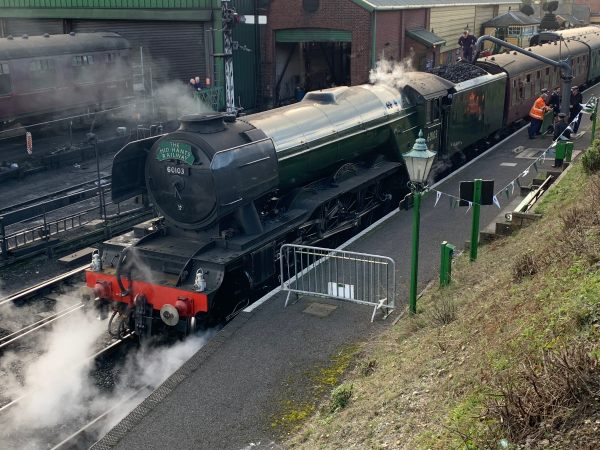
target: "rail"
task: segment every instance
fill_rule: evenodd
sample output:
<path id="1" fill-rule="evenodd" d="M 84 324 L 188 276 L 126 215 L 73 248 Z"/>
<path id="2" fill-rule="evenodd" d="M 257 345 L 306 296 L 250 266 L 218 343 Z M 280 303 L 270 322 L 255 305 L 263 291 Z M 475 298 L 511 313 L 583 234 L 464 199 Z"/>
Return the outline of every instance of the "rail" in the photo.
<path id="1" fill-rule="evenodd" d="M 395 263 L 393 259 L 384 256 L 331 249 L 290 244 L 284 244 L 280 249 L 281 289 L 288 293 L 285 304 L 287 306 L 292 293 L 299 295 L 306 295 L 343 300 L 374 307 L 371 318 L 372 322 L 378 309 L 384 310 L 386 317 L 395 307 Z"/>
<path id="2" fill-rule="evenodd" d="M 120 202 L 106 201 L 111 183 L 102 184 L 102 194 L 99 198 L 100 192 L 97 187 L 82 190 L 57 198 L 52 198 L 44 202 L 33 205 L 27 205 L 23 208 L 10 211 L 0 217 L 0 258 L 7 259 L 11 251 L 15 251 L 39 242 L 48 241 L 52 238 L 68 231 L 79 229 L 89 224 L 96 218 L 112 219 L 144 210 L 146 206 L 131 209 L 123 210 Z M 92 200 L 95 198 L 99 200 L 99 204 L 56 218 L 57 211 L 64 207 L 76 205 L 85 200 Z M 36 222 L 36 225 L 13 231 L 8 230 L 10 226 L 15 226 L 27 222 Z M 110 215 L 106 214 L 109 209 L 115 212 Z"/>
<path id="3" fill-rule="evenodd" d="M 31 206 L 39 205 L 48 201 L 57 199 L 68 195 L 69 193 L 74 194 L 79 193 L 86 190 L 86 188 L 97 182 L 95 181 L 89 181 L 73 185 L 69 187 L 40 196 L 30 200 L 13 204 L 6 207 L 0 210 L 0 217 L 7 215 L 9 213 L 16 211 L 23 210 Z M 109 187 L 110 184 L 111 176 L 105 176 L 100 179 L 106 181 L 102 184 Z M 95 191 L 98 188 L 94 188 Z"/>

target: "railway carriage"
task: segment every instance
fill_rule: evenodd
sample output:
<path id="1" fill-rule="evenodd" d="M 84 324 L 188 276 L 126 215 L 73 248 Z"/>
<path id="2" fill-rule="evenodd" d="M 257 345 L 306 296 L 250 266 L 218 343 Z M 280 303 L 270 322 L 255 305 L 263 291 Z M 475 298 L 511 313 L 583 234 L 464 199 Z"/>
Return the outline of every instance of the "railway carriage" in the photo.
<path id="1" fill-rule="evenodd" d="M 29 36 L 0 38 L 0 128 L 17 123 L 27 125 L 41 121 L 64 118 L 74 114 L 91 113 L 116 106 L 132 100 L 133 88 L 129 63 L 129 42 L 115 33 L 72 33 L 64 35 Z"/>
<path id="2" fill-rule="evenodd" d="M 524 54 L 512 51 L 477 60 L 476 64 L 490 73 L 505 73 L 507 77 L 507 84 L 504 103 L 504 124 L 507 125 L 527 116 L 532 104 L 539 95 L 542 88 L 552 89 L 561 85 L 560 70 L 554 67 L 547 66 L 539 61 Z M 573 72 L 573 85 L 585 84 L 588 78 L 589 48 L 583 43 L 573 40 L 569 45 L 568 50 L 572 60 Z M 548 43 L 526 49 L 537 54 L 557 61 L 565 58 L 567 49 L 555 43 Z"/>

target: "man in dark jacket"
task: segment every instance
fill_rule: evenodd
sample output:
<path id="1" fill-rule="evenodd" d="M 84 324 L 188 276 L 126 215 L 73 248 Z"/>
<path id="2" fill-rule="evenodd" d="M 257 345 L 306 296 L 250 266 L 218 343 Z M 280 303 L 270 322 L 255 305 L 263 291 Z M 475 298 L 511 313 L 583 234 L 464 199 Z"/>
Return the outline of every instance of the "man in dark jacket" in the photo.
<path id="1" fill-rule="evenodd" d="M 554 132 L 553 137 L 554 141 L 565 141 L 570 140 L 571 134 L 571 129 L 566 121 L 566 114 L 562 113 L 558 113 L 558 120 L 554 127 Z M 555 161 L 553 167 L 561 167 L 563 163 L 563 159 L 555 158 Z"/>
<path id="2" fill-rule="evenodd" d="M 571 122 L 577 118 L 577 120 L 572 131 L 576 134 L 579 128 L 582 116 L 580 113 L 582 109 L 581 105 L 583 101 L 582 95 L 579 91 L 579 86 L 573 86 L 571 90 L 570 101 L 570 111 L 569 122 Z"/>
<path id="3" fill-rule="evenodd" d="M 560 111 L 560 87 L 556 87 L 552 92 L 550 95 L 549 105 L 552 107 L 555 119 L 557 117 Z"/>
<path id="4" fill-rule="evenodd" d="M 465 30 L 462 35 L 458 40 L 458 44 L 462 50 L 462 56 L 466 61 L 470 62 L 472 58 L 473 54 L 473 50 L 476 42 L 476 37 L 470 34 L 469 30 Z"/>

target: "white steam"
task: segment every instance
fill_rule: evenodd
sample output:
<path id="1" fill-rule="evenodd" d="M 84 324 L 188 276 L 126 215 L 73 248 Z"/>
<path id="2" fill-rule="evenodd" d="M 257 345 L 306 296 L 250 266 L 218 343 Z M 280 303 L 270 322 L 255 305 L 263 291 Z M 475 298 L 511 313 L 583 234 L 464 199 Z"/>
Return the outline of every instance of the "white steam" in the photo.
<path id="1" fill-rule="evenodd" d="M 98 340 L 106 334 L 106 321 L 99 321 L 79 309 L 69 320 L 59 321 L 39 342 L 43 352 L 40 356 L 26 355 L 27 361 L 23 360 L 23 355 L 10 352 L 4 354 L 0 360 L 0 372 L 4 389 L 0 396 L 3 406 L 10 400 L 19 400 L 0 413 L 0 438 L 6 448 L 42 449 L 55 444 L 89 421 L 110 410 L 102 433 L 113 426 L 139 403 L 144 397 L 131 395 L 143 387 L 150 386 L 143 392 L 146 396 L 166 379 L 207 342 L 214 332 L 207 333 L 201 337 L 193 337 L 169 347 L 146 345 L 129 355 L 120 369 L 116 385 L 110 393 L 100 391 L 91 372 L 94 362 L 87 359 L 98 350 Z"/>
<path id="2" fill-rule="evenodd" d="M 172 120 L 177 119 L 183 115 L 212 112 L 212 108 L 198 99 L 194 99 L 194 92 L 191 87 L 186 86 L 183 82 L 171 82 L 162 85 L 154 91 L 153 99 L 159 115 L 164 117 L 168 120 Z"/>
<path id="3" fill-rule="evenodd" d="M 14 379 L 8 381 L 8 393 L 12 399 L 22 398 L 17 404 L 10 408 L 8 417 L 12 425 L 17 428 L 42 428 L 52 426 L 72 420 L 85 412 L 79 399 L 88 397 L 94 393 L 87 377 L 92 361 L 84 362 L 93 352 L 95 342 L 105 331 L 104 323 L 92 319 L 80 311 L 73 314 L 72 320 L 58 321 L 43 343 L 43 354 L 24 369 L 22 382 Z"/>
<path id="4" fill-rule="evenodd" d="M 161 347 L 157 348 L 143 347 L 128 359 L 120 376 L 120 381 L 111 396 L 105 399 L 106 406 L 103 406 L 103 411 L 107 411 L 112 406 L 118 405 L 110 414 L 100 435 L 103 435 L 120 421 L 142 400 L 138 397 L 131 398 L 131 395 L 143 385 L 147 385 L 152 389 L 156 388 L 163 382 L 206 343 L 213 335 L 215 331 L 209 331 L 204 336 L 191 337 L 184 341 L 170 347 Z"/>
<path id="5" fill-rule="evenodd" d="M 405 84 L 405 74 L 408 72 L 414 71 L 411 61 L 407 58 L 402 61 L 379 60 L 377 63 L 375 69 L 370 70 L 369 79 L 372 84 L 383 84 L 400 90 Z"/>

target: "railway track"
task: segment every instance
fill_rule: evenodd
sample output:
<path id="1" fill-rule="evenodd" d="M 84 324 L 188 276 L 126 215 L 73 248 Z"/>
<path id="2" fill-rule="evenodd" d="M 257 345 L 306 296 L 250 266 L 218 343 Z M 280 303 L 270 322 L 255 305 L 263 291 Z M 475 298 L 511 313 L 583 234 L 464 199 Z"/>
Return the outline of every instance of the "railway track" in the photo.
<path id="1" fill-rule="evenodd" d="M 86 265 L 69 271 L 0 299 L 0 308 L 8 308 L 16 304 L 35 304 L 36 300 L 48 299 L 48 296 L 54 293 L 58 293 L 59 299 L 62 294 L 59 291 L 65 283 L 69 283 L 75 278 L 82 274 L 88 266 Z M 53 323 L 68 316 L 81 309 L 85 306 L 83 302 L 79 302 L 67 306 L 36 321 L 21 326 L 16 330 L 10 330 L 4 329 L 5 333 L 0 339 L 0 350 L 10 345 L 18 342 L 23 338 L 43 329 Z M 32 315 L 38 315 L 39 312 L 33 313 L 27 308 L 23 307 L 23 316 Z M 2 317 L 2 310 L 0 309 L 0 317 Z M 59 302 L 54 299 L 55 305 Z M 16 322 L 23 322 L 19 320 Z"/>

